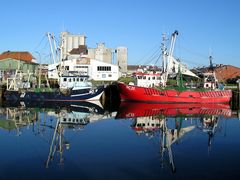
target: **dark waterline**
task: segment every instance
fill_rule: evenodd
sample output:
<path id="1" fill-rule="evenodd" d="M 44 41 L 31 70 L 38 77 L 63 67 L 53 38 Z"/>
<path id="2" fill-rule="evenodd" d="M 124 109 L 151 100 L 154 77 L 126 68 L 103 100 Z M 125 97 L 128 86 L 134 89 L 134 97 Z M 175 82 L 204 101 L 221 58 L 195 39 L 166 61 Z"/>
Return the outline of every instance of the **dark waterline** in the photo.
<path id="1" fill-rule="evenodd" d="M 159 115 L 159 119 L 165 119 L 167 128 L 172 136 L 168 140 L 173 142 L 169 149 L 166 144 L 161 147 L 163 131 L 159 128 L 139 130 L 136 122 L 144 122 L 146 128 L 147 124 L 155 122 L 153 117 L 148 117 L 125 119 L 115 119 L 116 112 L 108 112 L 88 104 L 76 104 L 72 106 L 53 106 L 27 107 L 18 105 L 17 107 L 1 107 L 0 110 L 1 165 L 0 179 L 51 179 L 55 178 L 62 179 L 240 179 L 239 164 L 240 158 L 239 154 L 240 150 L 240 122 L 238 118 L 234 117 L 225 117 L 221 115 L 206 115 L 205 119 L 213 118 L 217 119 L 216 123 L 210 128 L 203 127 L 203 116 L 196 116 L 164 117 Z M 180 122 L 181 123 L 180 139 L 174 139 L 174 130 Z M 188 132 L 189 127 L 193 128 Z M 71 124 L 66 122 L 71 120 Z M 52 155 L 49 155 L 51 150 Z M 173 163 L 170 163 L 171 158 Z"/>

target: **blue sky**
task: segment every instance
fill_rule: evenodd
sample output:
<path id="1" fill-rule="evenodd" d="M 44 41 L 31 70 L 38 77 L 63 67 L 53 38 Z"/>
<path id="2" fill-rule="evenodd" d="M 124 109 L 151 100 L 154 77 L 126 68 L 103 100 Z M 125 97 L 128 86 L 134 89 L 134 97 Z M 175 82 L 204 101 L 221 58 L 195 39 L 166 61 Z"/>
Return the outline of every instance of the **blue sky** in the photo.
<path id="1" fill-rule="evenodd" d="M 187 64 L 192 67 L 208 65 L 208 61 L 209 51 L 212 54 L 214 63 L 221 64 L 228 64 L 240 67 L 240 23 L 239 19 L 240 15 L 240 0 L 117 0 L 70 0 L 66 1 L 54 0 L 2 0 L 1 5 L 0 16 L 1 20 L 0 37 L 0 52 L 7 51 L 31 51 L 37 59 L 39 55 L 35 53 L 37 51 L 44 54 L 43 51 L 49 51 L 49 47 L 45 42 L 46 39 L 42 40 L 46 32 L 50 32 L 58 36 L 62 30 L 66 30 L 74 34 L 85 34 L 87 37 L 87 46 L 92 47 L 96 47 L 96 43 L 101 42 L 105 42 L 106 47 L 113 48 L 120 46 L 124 46 L 128 47 L 128 64 L 144 64 L 149 61 L 149 57 L 156 47 L 160 46 L 163 33 L 171 34 L 175 30 L 179 30 L 179 35 L 176 42 L 175 55 L 180 58 Z"/>

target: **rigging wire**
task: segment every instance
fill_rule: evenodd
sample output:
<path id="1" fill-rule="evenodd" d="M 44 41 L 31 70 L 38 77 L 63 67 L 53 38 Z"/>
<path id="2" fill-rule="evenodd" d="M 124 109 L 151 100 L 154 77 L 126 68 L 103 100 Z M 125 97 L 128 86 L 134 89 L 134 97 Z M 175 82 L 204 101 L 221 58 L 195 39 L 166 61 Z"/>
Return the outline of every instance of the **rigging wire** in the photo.
<path id="1" fill-rule="evenodd" d="M 34 49 L 37 50 L 35 49 L 39 48 L 43 41 L 46 37 L 45 35 L 44 35 L 41 40 Z"/>
<path id="2" fill-rule="evenodd" d="M 208 59 L 209 57 L 206 55 L 200 54 L 202 53 L 195 52 L 183 46 L 181 46 L 182 49 L 191 54 L 204 59 Z"/>
<path id="3" fill-rule="evenodd" d="M 207 64 L 198 63 L 200 62 L 196 62 L 189 60 L 184 59 L 186 58 L 181 58 L 181 62 L 191 64 L 197 66 L 204 66 Z"/>
<path id="4" fill-rule="evenodd" d="M 208 56 L 194 51 L 181 45 L 180 43 L 177 43 L 177 48 L 179 49 L 179 53 L 181 61 L 182 62 L 186 62 L 195 66 L 203 66 L 207 64 L 198 63 L 201 62 L 202 62 L 203 59 L 207 61 L 209 57 Z M 140 65 L 140 63 L 148 57 L 144 65 L 151 63 L 155 58 L 156 60 L 154 65 L 156 65 L 160 58 L 162 54 L 158 54 L 161 49 L 157 48 L 157 50 L 155 50 L 156 48 L 157 47 L 161 47 L 159 43 L 158 42 L 155 46 L 138 61 L 138 65 Z M 189 60 L 184 59 L 186 58 L 182 58 L 182 50 L 183 50 L 188 53 L 196 57 L 198 57 L 197 59 L 202 59 L 200 60 L 195 61 Z M 169 39 L 167 39 L 167 47 L 169 47 L 169 43 L 170 43 Z M 148 55 L 152 52 L 154 53 L 151 56 Z M 153 52 L 154 49 L 155 51 Z M 195 59 L 197 58 L 193 58 Z"/>
<path id="5" fill-rule="evenodd" d="M 145 65 L 150 64 L 155 58 L 156 60 L 154 64 L 155 65 L 156 65 L 162 55 L 162 51 L 161 47 L 162 45 L 162 41 L 159 45 L 159 43 L 156 44 L 154 48 L 158 47 L 159 48 L 155 51 L 154 52 L 148 59 L 149 60 L 145 63 L 143 64 Z M 170 44 L 170 43 L 169 39 L 166 39 L 167 44 L 167 48 Z"/>
<path id="6" fill-rule="evenodd" d="M 153 51 L 157 48 L 159 48 L 161 44 L 158 43 L 160 42 L 157 42 L 154 47 L 149 50 L 151 51 L 149 51 L 138 61 L 138 65 L 140 65 L 140 63 L 144 60 L 150 55 L 151 55 Z"/>
<path id="7" fill-rule="evenodd" d="M 148 61 L 143 64 L 145 65 L 150 64 L 152 61 L 161 55 L 161 49 L 160 48 L 158 49 L 149 57 Z"/>
<path id="8" fill-rule="evenodd" d="M 178 58 L 181 59 L 181 62 L 194 65 L 195 66 L 205 66 L 207 65 L 200 62 L 204 62 L 201 60 L 203 60 L 207 61 L 209 57 L 208 56 L 194 51 L 190 49 L 183 46 L 182 45 L 181 43 L 177 43 L 177 47 L 179 50 L 178 52 L 180 57 Z M 191 60 L 187 60 L 183 57 L 182 56 L 183 52 L 182 54 L 182 50 L 191 55 L 193 56 L 195 56 L 190 58 L 194 58 L 194 60 L 196 61 Z M 179 42 L 181 39 L 180 37 Z M 195 58 L 193 57 L 197 57 Z"/>
<path id="9" fill-rule="evenodd" d="M 155 65 L 156 65 L 158 61 L 162 55 L 163 54 L 159 54 L 158 58 L 157 59 L 154 64 Z"/>
<path id="10" fill-rule="evenodd" d="M 49 43 L 48 39 L 45 34 L 44 35 L 41 40 L 37 45 L 35 48 L 34 52 L 37 52 L 39 55 L 40 61 L 50 62 L 50 58 L 52 57 L 51 52 L 48 47 Z M 61 44 L 58 42 L 60 42 L 59 40 L 55 38 L 56 42 L 57 45 Z M 60 47 L 57 47 L 57 51 L 58 49 Z M 56 54 L 60 52 L 55 52 Z"/>
<path id="11" fill-rule="evenodd" d="M 41 52 L 45 51 L 48 44 L 48 42 L 46 38 L 45 41 L 46 40 L 44 45 L 45 46 L 41 47 L 42 48 L 38 51 Z"/>

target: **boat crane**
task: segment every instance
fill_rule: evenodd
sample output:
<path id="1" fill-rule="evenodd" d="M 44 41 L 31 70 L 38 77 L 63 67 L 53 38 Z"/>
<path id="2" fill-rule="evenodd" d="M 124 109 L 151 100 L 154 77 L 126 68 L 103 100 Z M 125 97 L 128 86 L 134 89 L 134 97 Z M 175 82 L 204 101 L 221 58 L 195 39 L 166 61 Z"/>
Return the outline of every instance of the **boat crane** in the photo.
<path id="1" fill-rule="evenodd" d="M 52 34 L 48 32 L 46 34 L 48 38 L 50 48 L 52 57 L 53 59 L 53 61 L 54 65 L 56 62 L 57 64 L 59 60 L 58 55 L 58 49 L 56 43 L 55 36 Z M 53 43 L 53 45 L 52 46 L 52 41 Z M 54 45 L 54 48 L 53 50 L 53 46 Z"/>
<path id="2" fill-rule="evenodd" d="M 163 161 L 164 153 L 166 150 L 168 153 L 169 163 L 171 166 L 172 172 L 175 173 L 176 171 L 175 163 L 174 162 L 174 158 L 171 146 L 176 142 L 180 140 L 185 134 L 191 131 L 195 128 L 195 126 L 191 126 L 183 128 L 181 128 L 181 121 L 179 125 L 179 123 L 175 122 L 175 127 L 176 125 L 175 129 L 168 129 L 167 125 L 167 121 L 166 117 L 165 117 L 162 122 L 161 127 L 161 138 L 160 147 L 161 161 Z M 182 121 L 182 119 L 179 120 Z"/>

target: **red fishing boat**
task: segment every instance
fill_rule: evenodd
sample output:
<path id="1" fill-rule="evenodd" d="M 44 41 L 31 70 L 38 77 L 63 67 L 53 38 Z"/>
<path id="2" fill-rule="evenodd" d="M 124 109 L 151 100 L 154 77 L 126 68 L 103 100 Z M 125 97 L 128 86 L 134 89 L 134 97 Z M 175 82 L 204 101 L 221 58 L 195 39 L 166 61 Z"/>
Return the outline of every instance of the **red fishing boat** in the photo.
<path id="1" fill-rule="evenodd" d="M 230 90 L 219 90 L 199 91 L 191 90 L 181 91 L 173 90 L 175 89 L 169 90 L 159 90 L 155 88 L 151 88 L 143 87 L 132 85 L 127 85 L 123 83 L 118 83 L 119 90 L 121 99 L 121 101 L 135 101 L 142 102 L 163 103 L 229 103 L 230 100 L 232 96 L 232 91 Z"/>
<path id="2" fill-rule="evenodd" d="M 231 116 L 231 110 L 229 105 L 227 104 L 212 104 L 204 103 L 206 104 L 200 103 L 189 103 L 191 104 L 186 103 L 170 104 L 171 103 L 164 104 L 160 103 L 156 104 L 152 103 L 143 103 L 125 102 L 121 102 L 121 104 L 116 116 L 116 118 L 130 118 L 143 117 L 160 115 L 169 116 L 176 116 L 183 115 L 187 116 L 202 115 L 220 115 L 228 117 Z"/>
<path id="3" fill-rule="evenodd" d="M 129 85 L 122 83 L 118 83 L 119 92 L 120 92 L 121 101 L 136 101 L 141 102 L 164 103 L 228 103 L 231 99 L 232 95 L 232 91 L 230 90 L 217 89 L 219 85 L 218 81 L 217 81 L 213 67 L 211 67 L 212 63 L 211 55 L 210 58 L 210 72 L 203 74 L 203 78 L 201 84 L 192 88 L 184 89 L 182 84 L 179 80 L 178 84 L 179 90 L 166 88 L 167 81 L 169 76 L 175 76 L 179 78 L 176 78 L 182 80 L 182 74 L 185 75 L 194 77 L 199 79 L 199 77 L 189 70 L 188 70 L 186 66 L 182 64 L 177 60 L 173 57 L 173 53 L 174 45 L 178 33 L 176 30 L 172 35 L 170 48 L 168 53 L 166 52 L 166 48 L 163 43 L 162 51 L 163 63 L 161 75 L 158 73 L 152 73 L 148 72 L 148 74 L 144 73 L 139 75 L 139 73 L 135 75 L 136 81 L 135 79 L 136 84 L 130 83 Z M 187 83 L 190 84 L 191 82 Z"/>

